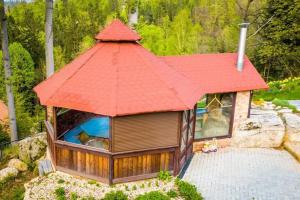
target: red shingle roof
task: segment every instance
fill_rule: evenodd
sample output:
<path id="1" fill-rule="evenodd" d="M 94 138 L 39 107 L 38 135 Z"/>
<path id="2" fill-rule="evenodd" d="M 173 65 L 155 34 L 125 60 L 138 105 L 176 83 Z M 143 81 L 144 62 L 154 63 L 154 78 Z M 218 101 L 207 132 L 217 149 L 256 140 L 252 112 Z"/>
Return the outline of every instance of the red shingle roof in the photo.
<path id="1" fill-rule="evenodd" d="M 141 37 L 135 32 L 129 28 L 119 20 L 117 19 L 116 19 L 108 26 L 98 34 L 94 37 L 97 39 L 101 41 L 137 41 L 141 39 Z"/>
<path id="2" fill-rule="evenodd" d="M 206 93 L 250 90 L 255 89 L 267 88 L 267 86 L 248 59 L 245 59 L 245 66 L 243 72 L 238 72 L 235 67 L 236 59 L 236 54 L 208 54 L 189 56 L 177 56 L 157 57 L 136 42 L 138 36 L 118 20 L 115 21 L 101 33 L 97 37 L 100 41 L 95 46 L 76 58 L 69 64 L 34 88 L 39 98 L 42 105 L 68 108 L 110 116 L 116 116 L 150 112 L 169 111 L 174 111 L 192 109 L 198 99 Z M 118 33 L 118 27 L 124 35 Z"/>
<path id="3" fill-rule="evenodd" d="M 92 48 L 46 80 L 34 88 L 40 99 L 41 104 L 51 106 L 68 108 L 111 116 L 124 115 L 149 112 L 182 110 L 193 108 L 194 104 L 203 94 L 202 89 L 182 75 L 166 64 L 160 59 L 136 43 L 127 43 L 99 42 Z"/>
<path id="4" fill-rule="evenodd" d="M 218 53 L 216 54 L 201 54 L 181 56 L 167 56 L 161 57 L 167 64 L 171 66 L 177 71 L 183 74 L 190 80 L 202 87 L 205 93 L 217 93 L 238 91 L 242 91 L 260 89 L 266 89 L 269 87 L 265 82 L 247 57 L 245 55 L 244 66 L 243 71 L 239 72 L 236 68 L 237 54 L 235 53 Z"/>

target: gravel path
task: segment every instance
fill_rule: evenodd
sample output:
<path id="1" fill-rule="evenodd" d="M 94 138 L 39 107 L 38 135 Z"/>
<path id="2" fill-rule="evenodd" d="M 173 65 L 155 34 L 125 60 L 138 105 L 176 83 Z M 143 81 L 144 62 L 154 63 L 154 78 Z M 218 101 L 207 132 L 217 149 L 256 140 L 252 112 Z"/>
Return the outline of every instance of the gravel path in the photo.
<path id="1" fill-rule="evenodd" d="M 219 150 L 217 153 L 206 154 L 196 153 L 193 158 L 183 178 L 195 184 L 206 200 L 293 200 L 300 199 L 300 164 L 287 152 L 283 150 L 266 149 L 258 148 L 244 148 L 239 149 L 235 148 L 227 148 Z"/>

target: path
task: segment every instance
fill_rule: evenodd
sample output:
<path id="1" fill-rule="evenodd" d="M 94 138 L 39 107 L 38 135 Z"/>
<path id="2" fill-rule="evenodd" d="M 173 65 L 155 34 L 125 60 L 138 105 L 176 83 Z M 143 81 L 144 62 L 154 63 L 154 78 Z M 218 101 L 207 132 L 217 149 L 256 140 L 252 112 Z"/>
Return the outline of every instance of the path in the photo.
<path id="1" fill-rule="evenodd" d="M 300 112 L 300 100 L 289 100 L 288 102 L 292 105 L 296 106 L 297 110 L 299 110 Z"/>
<path id="2" fill-rule="evenodd" d="M 300 164 L 287 152 L 283 150 L 279 150 L 258 148 L 225 148 L 216 153 L 206 154 L 196 153 L 193 158 L 183 178 L 195 184 L 206 200 L 291 200 L 300 199 Z"/>

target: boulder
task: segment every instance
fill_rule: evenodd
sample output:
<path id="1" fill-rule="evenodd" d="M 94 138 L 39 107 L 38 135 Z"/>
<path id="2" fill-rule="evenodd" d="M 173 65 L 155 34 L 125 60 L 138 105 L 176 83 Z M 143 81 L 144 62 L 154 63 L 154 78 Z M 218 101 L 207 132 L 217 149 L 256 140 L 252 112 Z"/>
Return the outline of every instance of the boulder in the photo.
<path id="1" fill-rule="evenodd" d="M 16 168 L 17 170 L 23 172 L 23 171 L 27 171 L 28 167 L 27 164 L 18 159 L 11 159 L 8 164 L 8 167 Z"/>
<path id="2" fill-rule="evenodd" d="M 287 108 L 284 108 L 277 111 L 279 113 L 292 113 L 293 111 L 292 110 Z"/>
<path id="3" fill-rule="evenodd" d="M 300 142 L 296 142 L 286 141 L 284 144 L 285 149 L 291 153 L 299 162 L 300 160 Z"/>
<path id="4" fill-rule="evenodd" d="M 38 159 L 44 155 L 46 151 L 47 144 L 46 133 L 40 133 L 32 137 L 27 138 L 18 142 L 19 150 L 19 159 L 27 163 L 30 162 L 34 161 Z"/>
<path id="5" fill-rule="evenodd" d="M 237 147 L 258 147 L 267 148 L 278 147 L 282 144 L 285 132 L 285 128 L 283 123 L 281 119 L 276 112 L 269 110 L 256 110 L 254 115 L 251 115 L 251 117 L 240 123 L 232 139 L 231 145 Z"/>
<path id="6" fill-rule="evenodd" d="M 297 115 L 292 113 L 284 113 L 283 116 L 284 119 L 286 124 L 286 139 L 287 141 L 296 142 L 300 142 L 300 116 Z"/>
<path id="7" fill-rule="evenodd" d="M 0 182 L 2 182 L 11 177 L 16 177 L 18 174 L 18 170 L 16 168 L 12 167 L 9 167 L 5 168 L 1 170 L 0 171 Z"/>

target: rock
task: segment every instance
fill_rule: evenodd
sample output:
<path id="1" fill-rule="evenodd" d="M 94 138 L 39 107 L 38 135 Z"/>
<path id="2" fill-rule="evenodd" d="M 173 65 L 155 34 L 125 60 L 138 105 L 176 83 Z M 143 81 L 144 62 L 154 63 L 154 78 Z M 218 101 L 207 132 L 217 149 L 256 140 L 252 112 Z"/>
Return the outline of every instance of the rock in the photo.
<path id="1" fill-rule="evenodd" d="M 271 102 L 264 102 L 262 108 L 265 110 L 274 110 L 276 106 Z"/>
<path id="2" fill-rule="evenodd" d="M 34 161 L 38 159 L 44 155 L 46 151 L 47 144 L 46 133 L 40 133 L 32 137 L 27 138 L 18 142 L 19 150 L 19 159 L 27 163 L 30 162 Z"/>
<path id="3" fill-rule="evenodd" d="M 284 146 L 288 152 L 289 151 L 292 155 L 294 155 L 298 161 L 300 161 L 300 142 L 296 142 L 286 141 L 284 144 Z"/>
<path id="4" fill-rule="evenodd" d="M 27 164 L 18 159 L 11 159 L 8 164 L 8 167 L 12 167 L 17 169 L 19 171 L 24 172 L 22 171 L 27 171 L 28 167 Z"/>
<path id="5" fill-rule="evenodd" d="M 4 181 L 9 178 L 12 177 L 16 177 L 18 174 L 18 170 L 16 168 L 12 167 L 8 167 L 6 168 L 5 168 L 1 170 L 0 171 L 0 182 Z"/>
<path id="6" fill-rule="evenodd" d="M 276 112 L 280 113 L 290 113 L 294 112 L 290 109 L 286 108 L 282 109 L 281 109 Z"/>
<path id="7" fill-rule="evenodd" d="M 261 128 L 262 125 L 261 124 L 259 120 L 255 118 L 249 118 L 239 124 L 239 129 L 242 130 L 249 130 Z"/>
<path id="8" fill-rule="evenodd" d="M 255 115 L 251 115 L 251 117 L 240 123 L 240 124 L 232 140 L 231 145 L 238 147 L 258 147 L 267 148 L 278 147 L 282 144 L 285 132 L 285 128 L 283 123 L 281 119 L 276 112 L 268 110 L 264 111 L 264 110 L 256 111 Z"/>
<path id="9" fill-rule="evenodd" d="M 284 119 L 286 124 L 286 137 L 287 141 L 296 142 L 300 142 L 300 116 L 297 115 L 292 113 L 284 113 L 283 116 Z"/>

